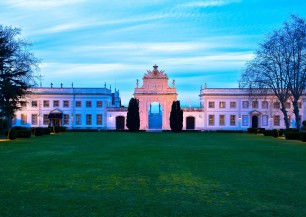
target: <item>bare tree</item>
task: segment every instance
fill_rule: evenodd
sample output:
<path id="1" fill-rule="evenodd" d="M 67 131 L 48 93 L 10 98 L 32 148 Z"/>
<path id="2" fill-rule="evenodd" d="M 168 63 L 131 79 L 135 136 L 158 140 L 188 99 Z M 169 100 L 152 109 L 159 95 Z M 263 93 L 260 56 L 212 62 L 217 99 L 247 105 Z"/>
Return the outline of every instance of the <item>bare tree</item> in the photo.
<path id="1" fill-rule="evenodd" d="M 292 100 L 294 108 L 294 113 L 296 117 L 297 128 L 300 129 L 300 121 L 298 103 L 300 97 L 304 92 L 306 83 L 305 58 L 305 20 L 292 15 L 290 22 L 285 22 L 282 28 L 271 33 L 259 47 L 255 53 L 254 59 L 248 62 L 246 69 L 242 74 L 240 83 L 242 88 L 249 88 L 251 95 L 259 93 L 263 95 L 271 91 L 277 97 L 280 102 L 285 124 L 287 129 L 290 126 L 286 109 L 285 104 L 287 100 Z"/>
<path id="2" fill-rule="evenodd" d="M 285 22 L 284 27 L 281 32 L 283 36 L 283 53 L 285 60 L 285 65 L 287 69 L 287 74 L 290 93 L 292 94 L 293 111 L 295 115 L 296 121 L 296 125 L 297 129 L 300 129 L 301 123 L 298 104 L 301 96 L 305 93 L 306 83 L 306 24 L 305 20 L 296 16 L 291 16 L 290 22 Z"/>
<path id="3" fill-rule="evenodd" d="M 17 37 L 20 35 L 20 28 L 5 27 L 0 24 L 0 117 L 6 117 L 9 128 L 11 125 L 11 120 L 16 110 L 20 109 L 19 103 L 22 98 L 28 93 L 27 89 L 35 85 L 36 84 L 35 79 L 36 77 L 34 73 L 38 66 L 39 61 L 29 50 L 30 43 L 29 43 Z"/>

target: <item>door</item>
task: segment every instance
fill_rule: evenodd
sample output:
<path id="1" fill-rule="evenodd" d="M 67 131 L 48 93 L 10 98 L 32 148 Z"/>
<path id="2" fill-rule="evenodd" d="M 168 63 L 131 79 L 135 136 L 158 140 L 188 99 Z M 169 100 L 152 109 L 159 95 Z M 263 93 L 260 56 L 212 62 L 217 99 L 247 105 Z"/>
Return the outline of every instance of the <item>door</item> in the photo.
<path id="1" fill-rule="evenodd" d="M 195 118 L 191 116 L 189 117 L 187 117 L 186 120 L 186 129 L 189 130 L 194 130 L 195 128 Z"/>
<path id="2" fill-rule="evenodd" d="M 252 128 L 258 128 L 258 116 L 253 116 L 252 119 Z"/>
<path id="3" fill-rule="evenodd" d="M 124 130 L 125 123 L 125 119 L 124 116 L 117 116 L 116 119 L 116 130 Z"/>

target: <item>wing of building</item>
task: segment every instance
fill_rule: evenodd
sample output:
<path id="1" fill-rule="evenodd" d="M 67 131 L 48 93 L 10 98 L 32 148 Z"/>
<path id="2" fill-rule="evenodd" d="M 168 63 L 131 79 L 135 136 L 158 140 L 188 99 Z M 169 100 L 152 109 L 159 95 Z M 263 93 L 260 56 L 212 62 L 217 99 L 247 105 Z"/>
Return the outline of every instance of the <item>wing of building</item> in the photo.
<path id="1" fill-rule="evenodd" d="M 121 106 L 121 102 L 119 91 L 108 89 L 106 85 L 102 88 L 34 88 L 30 89 L 31 94 L 27 95 L 25 101 L 21 103 L 22 110 L 16 112 L 12 125 L 19 126 L 44 127 L 57 125 L 61 126 L 65 126 L 70 129 L 101 129 L 122 130 L 126 129 L 126 124 L 127 108 Z M 183 126 L 183 130 L 247 130 L 247 128 L 255 128 L 278 129 L 285 128 L 282 112 L 280 110 L 280 103 L 272 92 L 264 95 L 259 94 L 254 97 L 250 97 L 248 90 L 237 88 L 207 88 L 205 87 L 200 89 L 200 108 L 183 108 L 184 113 Z M 175 81 L 173 80 L 170 87 L 168 75 L 163 71 L 158 70 L 158 66 L 154 65 L 152 71 L 148 71 L 144 74 L 142 86 L 139 85 L 138 79 L 134 91 L 134 97 L 139 100 L 140 124 L 141 130 L 155 129 L 170 130 L 169 118 L 172 102 L 177 100 L 177 91 L 175 87 Z M 286 104 L 291 127 L 295 128 L 295 121 L 292 103 L 288 101 Z M 306 119 L 306 97 L 304 94 L 299 103 L 298 103 L 302 120 Z"/>

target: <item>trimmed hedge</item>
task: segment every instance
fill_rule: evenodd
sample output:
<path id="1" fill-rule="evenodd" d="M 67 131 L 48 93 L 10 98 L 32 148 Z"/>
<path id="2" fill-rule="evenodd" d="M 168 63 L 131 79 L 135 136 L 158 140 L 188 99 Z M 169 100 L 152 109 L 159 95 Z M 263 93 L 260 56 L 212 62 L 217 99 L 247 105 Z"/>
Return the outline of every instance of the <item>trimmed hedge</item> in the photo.
<path id="1" fill-rule="evenodd" d="M 273 134 L 272 135 L 272 130 L 264 130 L 263 133 L 264 136 L 272 136 Z"/>
<path id="2" fill-rule="evenodd" d="M 299 132 L 286 132 L 285 134 L 285 138 L 288 140 L 300 140 L 301 137 Z"/>
<path id="3" fill-rule="evenodd" d="M 25 130 L 16 130 L 17 136 L 17 138 L 31 138 L 32 133 L 33 132 L 29 129 Z"/>
<path id="4" fill-rule="evenodd" d="M 253 133 L 257 134 L 258 133 L 262 134 L 265 130 L 265 128 L 248 128 L 247 131 L 249 133 Z"/>
<path id="5" fill-rule="evenodd" d="M 66 132 L 67 127 L 61 126 L 52 126 L 54 127 L 49 127 L 50 131 L 53 133 Z"/>
<path id="6" fill-rule="evenodd" d="M 300 134 L 300 138 L 302 142 L 306 142 L 306 132 L 301 132 Z"/>
<path id="7" fill-rule="evenodd" d="M 273 137 L 275 138 L 279 137 L 279 131 L 277 129 L 273 129 L 272 132 Z"/>

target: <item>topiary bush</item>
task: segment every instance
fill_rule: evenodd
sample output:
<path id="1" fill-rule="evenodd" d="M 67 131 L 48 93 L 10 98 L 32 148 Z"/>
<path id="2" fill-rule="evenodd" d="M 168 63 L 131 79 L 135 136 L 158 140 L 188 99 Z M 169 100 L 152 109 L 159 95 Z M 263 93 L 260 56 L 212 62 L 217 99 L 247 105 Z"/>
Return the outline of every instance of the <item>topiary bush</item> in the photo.
<path id="1" fill-rule="evenodd" d="M 15 140 L 17 138 L 17 134 L 16 129 L 12 128 L 10 128 L 10 130 L 8 132 L 8 137 L 7 135 L 8 139 L 13 140 Z"/>
<path id="2" fill-rule="evenodd" d="M 298 132 L 286 132 L 285 134 L 285 138 L 288 140 L 300 140 L 300 133 Z"/>
<path id="3" fill-rule="evenodd" d="M 277 129 L 273 129 L 272 132 L 273 137 L 275 138 L 279 137 L 279 131 Z"/>

